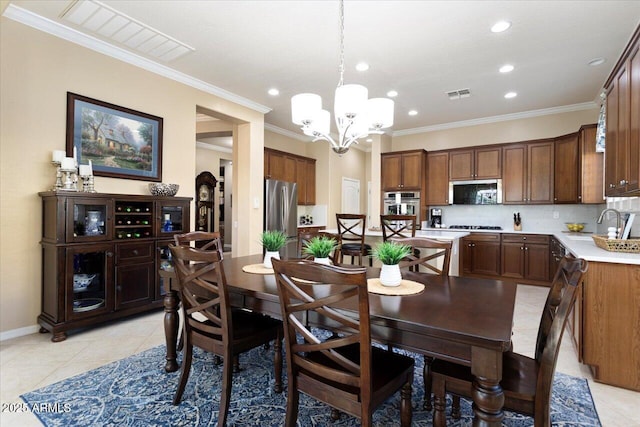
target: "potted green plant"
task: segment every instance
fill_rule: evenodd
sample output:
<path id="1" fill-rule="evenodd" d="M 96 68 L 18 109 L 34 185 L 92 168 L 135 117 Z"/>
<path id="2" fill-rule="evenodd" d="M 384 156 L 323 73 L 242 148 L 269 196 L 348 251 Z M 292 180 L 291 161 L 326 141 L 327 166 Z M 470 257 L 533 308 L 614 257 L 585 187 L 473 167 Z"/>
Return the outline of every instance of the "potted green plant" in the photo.
<path id="1" fill-rule="evenodd" d="M 380 244 L 373 249 L 372 255 L 383 263 L 380 275 L 380 283 L 385 286 L 399 286 L 401 282 L 402 278 L 399 266 L 400 261 L 411 253 L 411 247 L 407 245 L 401 245 L 391 241 L 387 241 Z"/>
<path id="2" fill-rule="evenodd" d="M 334 251 L 337 245 L 337 241 L 333 238 L 325 236 L 315 236 L 308 241 L 303 249 L 303 253 L 314 257 L 314 261 L 323 264 L 331 264 L 329 257 L 333 250 Z"/>
<path id="3" fill-rule="evenodd" d="M 266 268 L 272 268 L 271 258 L 280 259 L 279 251 L 287 242 L 287 237 L 285 233 L 281 231 L 277 230 L 265 230 L 261 235 L 261 243 L 266 252 L 263 263 Z"/>

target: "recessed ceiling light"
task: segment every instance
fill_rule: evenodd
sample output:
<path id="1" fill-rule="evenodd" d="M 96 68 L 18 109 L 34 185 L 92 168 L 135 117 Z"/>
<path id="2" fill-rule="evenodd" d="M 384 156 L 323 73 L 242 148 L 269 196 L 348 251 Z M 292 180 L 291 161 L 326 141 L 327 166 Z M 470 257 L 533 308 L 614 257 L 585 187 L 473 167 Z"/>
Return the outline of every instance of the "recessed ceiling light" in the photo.
<path id="1" fill-rule="evenodd" d="M 366 71 L 369 69 L 369 65 L 367 63 L 361 62 L 356 65 L 356 70 L 359 71 Z"/>
<path id="2" fill-rule="evenodd" d="M 588 62 L 588 65 L 593 66 L 597 66 L 602 64 L 607 61 L 606 60 L 605 58 L 599 57 L 600 58 L 595 58 Z"/>
<path id="3" fill-rule="evenodd" d="M 502 73 L 508 73 L 514 70 L 514 66 L 510 64 L 506 64 L 501 67 L 500 66 L 499 72 Z"/>
<path id="4" fill-rule="evenodd" d="M 504 95 L 504 98 L 509 99 L 514 98 L 518 95 L 517 94 L 516 92 L 509 92 Z"/>
<path id="5" fill-rule="evenodd" d="M 268 94 L 272 96 L 276 96 L 279 95 L 279 90 L 275 88 L 272 88 L 268 90 Z"/>
<path id="6" fill-rule="evenodd" d="M 398 92 L 394 90 L 389 90 L 391 91 L 388 91 L 386 95 L 389 97 L 393 98 L 394 97 L 398 96 Z"/>
<path id="7" fill-rule="evenodd" d="M 507 21 L 498 21 L 498 22 L 494 24 L 491 28 L 491 32 L 498 33 L 503 32 L 510 28 L 511 26 L 511 22 Z"/>
<path id="8" fill-rule="evenodd" d="M 410 110 L 408 113 L 409 116 L 416 116 L 418 113 L 418 111 L 416 110 Z"/>
<path id="9" fill-rule="evenodd" d="M 368 138 L 367 137 L 366 142 L 373 142 L 373 139 L 372 138 Z"/>

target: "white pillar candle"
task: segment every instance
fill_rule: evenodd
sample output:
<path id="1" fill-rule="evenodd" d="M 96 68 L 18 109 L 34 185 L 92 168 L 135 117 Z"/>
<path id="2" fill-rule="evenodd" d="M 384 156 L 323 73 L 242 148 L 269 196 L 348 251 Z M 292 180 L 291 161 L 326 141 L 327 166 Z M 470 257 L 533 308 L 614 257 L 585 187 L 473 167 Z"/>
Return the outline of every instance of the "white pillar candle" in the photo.
<path id="1" fill-rule="evenodd" d="M 66 153 L 62 150 L 54 150 L 52 156 L 52 161 L 57 163 L 61 163 L 62 159 L 65 158 Z"/>
<path id="2" fill-rule="evenodd" d="M 89 176 L 91 175 L 90 166 L 88 165 L 81 165 L 83 164 L 79 165 L 79 175 L 84 177 Z"/>
<path id="3" fill-rule="evenodd" d="M 90 159 L 89 161 L 89 175 L 93 175 L 92 165 L 92 161 Z"/>
<path id="4" fill-rule="evenodd" d="M 71 157 L 65 157 L 64 159 L 63 157 L 61 164 L 61 168 L 65 170 L 71 170 L 75 169 L 75 159 Z"/>

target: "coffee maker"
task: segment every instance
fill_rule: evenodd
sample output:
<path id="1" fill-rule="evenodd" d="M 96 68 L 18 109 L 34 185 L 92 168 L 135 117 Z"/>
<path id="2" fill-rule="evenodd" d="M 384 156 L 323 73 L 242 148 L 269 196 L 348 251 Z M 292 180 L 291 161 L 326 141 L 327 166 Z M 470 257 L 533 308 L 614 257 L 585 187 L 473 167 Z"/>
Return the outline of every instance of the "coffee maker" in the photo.
<path id="1" fill-rule="evenodd" d="M 434 208 L 430 209 L 430 227 L 435 228 L 440 228 L 442 223 L 442 209 L 440 208 Z"/>

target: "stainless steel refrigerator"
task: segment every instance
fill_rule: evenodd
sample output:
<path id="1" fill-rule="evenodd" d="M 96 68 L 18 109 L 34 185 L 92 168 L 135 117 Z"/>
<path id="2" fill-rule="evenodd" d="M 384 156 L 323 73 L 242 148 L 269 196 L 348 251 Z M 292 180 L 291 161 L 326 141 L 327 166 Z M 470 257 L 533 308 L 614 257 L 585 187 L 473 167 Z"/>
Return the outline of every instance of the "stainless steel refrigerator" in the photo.
<path id="1" fill-rule="evenodd" d="M 279 230 L 285 232 L 289 239 L 288 244 L 279 251 L 282 258 L 290 258 L 297 257 L 297 183 L 266 179 L 265 182 L 265 211 L 264 230 Z"/>

